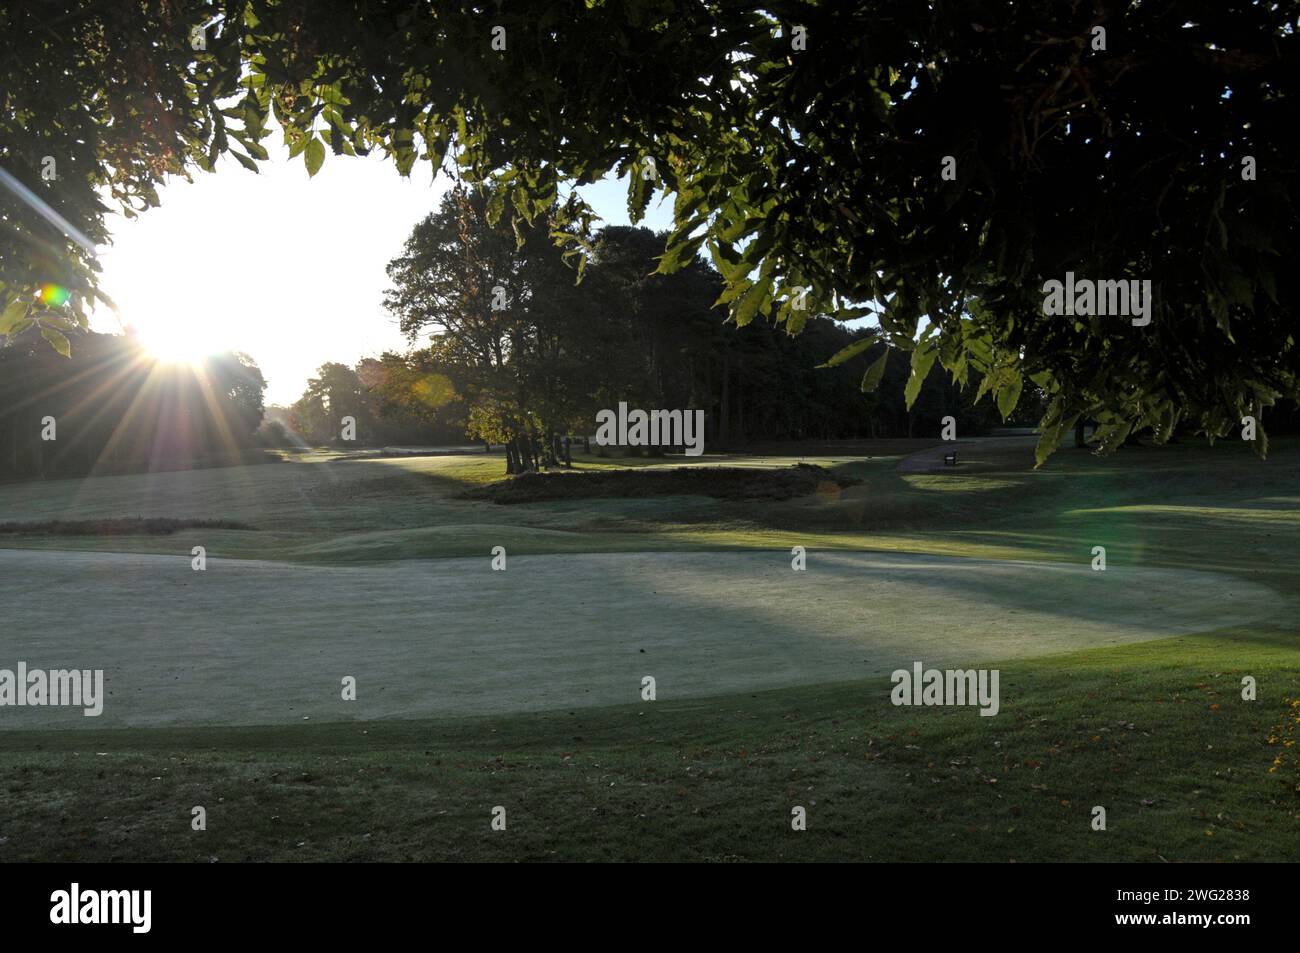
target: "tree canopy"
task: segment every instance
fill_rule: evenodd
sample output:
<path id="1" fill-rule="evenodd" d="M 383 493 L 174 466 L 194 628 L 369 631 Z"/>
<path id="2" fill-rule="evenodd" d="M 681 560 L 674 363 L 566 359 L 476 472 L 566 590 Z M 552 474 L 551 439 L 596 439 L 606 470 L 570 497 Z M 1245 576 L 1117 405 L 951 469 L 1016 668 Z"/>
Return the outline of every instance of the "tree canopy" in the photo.
<path id="1" fill-rule="evenodd" d="M 1013 412 L 1028 379 L 1049 395 L 1040 459 L 1081 414 L 1097 419 L 1103 448 L 1146 426 L 1163 440 L 1178 426 L 1217 436 L 1296 389 L 1300 361 L 1290 316 L 1296 306 L 1296 167 L 1289 134 L 1297 125 L 1297 3 L 1226 0 L 1022 4 L 685 0 L 527 0 L 510 5 L 366 0 L 144 0 L 112 5 L 17 4 L 0 11 L 0 164 L 18 183 L 0 190 L 4 243 L 0 334 L 39 323 L 57 347 L 96 289 L 92 254 L 74 238 L 105 239 L 102 196 L 137 209 L 150 205 L 164 176 L 209 167 L 226 151 L 255 169 L 273 116 L 295 154 L 314 172 L 327 156 L 383 150 L 404 175 L 424 160 L 493 186 L 492 218 L 545 219 L 556 240 L 581 253 L 593 213 L 568 185 L 626 173 L 634 222 L 657 191 L 672 195 L 675 223 L 659 268 L 669 273 L 706 248 L 727 287 L 720 299 L 740 326 L 766 315 L 795 333 L 816 313 L 847 319 L 874 314 L 890 343 L 911 351 L 912 398 L 936 363 Z M 1113 317 L 1044 315 L 1043 285 L 1070 272 L 1094 280 L 1151 280 L 1155 299 L 1149 326 Z M 886 370 L 881 358 L 869 362 L 862 384 L 871 388 Z M 60 167 L 56 178 L 41 177 L 47 155 Z"/>

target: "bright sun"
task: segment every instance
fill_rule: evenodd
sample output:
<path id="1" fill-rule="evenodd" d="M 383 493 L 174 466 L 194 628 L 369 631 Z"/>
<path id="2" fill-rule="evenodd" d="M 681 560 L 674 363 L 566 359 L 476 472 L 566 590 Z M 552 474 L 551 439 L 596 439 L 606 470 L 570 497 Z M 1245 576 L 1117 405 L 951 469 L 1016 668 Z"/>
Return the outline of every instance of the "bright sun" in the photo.
<path id="1" fill-rule="evenodd" d="M 137 323 L 133 328 L 134 333 L 147 352 L 162 363 L 195 365 L 225 348 L 212 331 L 197 323 L 180 323 L 173 321 L 150 322 Z"/>

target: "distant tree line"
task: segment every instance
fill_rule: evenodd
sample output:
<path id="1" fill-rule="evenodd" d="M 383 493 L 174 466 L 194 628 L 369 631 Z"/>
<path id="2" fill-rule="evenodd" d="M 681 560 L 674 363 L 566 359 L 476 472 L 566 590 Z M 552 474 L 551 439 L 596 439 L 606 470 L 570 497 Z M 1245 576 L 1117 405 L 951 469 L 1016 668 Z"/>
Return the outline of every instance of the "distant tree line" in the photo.
<path id="1" fill-rule="evenodd" d="M 508 473 L 560 463 L 560 437 L 592 434 L 596 412 L 625 400 L 631 408 L 705 409 L 708 448 L 736 447 L 752 441 L 938 435 L 943 416 L 954 416 L 961 434 L 984 432 L 997 413 L 936 373 L 926 379 L 910 412 L 903 397 L 909 367 L 905 360 L 888 361 L 878 390 L 866 394 L 857 360 L 828 368 L 820 365 L 855 341 L 864 341 L 864 358 L 872 363 L 887 346 L 871 328 L 851 328 L 819 315 L 807 315 L 801 336 L 759 321 L 740 328 L 716 305 L 725 285 L 715 270 L 698 258 L 671 274 L 655 274 L 665 237 L 643 228 L 611 226 L 597 233 L 580 282 L 545 229 L 514 228 L 504 217 L 493 227 L 490 212 L 500 195 L 458 187 L 446 194 L 438 210 L 419 223 L 388 270 L 392 285 L 385 302 L 417 350 L 419 368 L 395 354 L 351 368 L 326 364 L 291 411 L 293 419 L 310 434 L 337 433 L 343 414 L 374 421 L 373 435 L 388 433 L 390 412 L 451 425 L 463 418 L 467 436 L 506 447 Z M 404 387 L 423 385 L 438 396 L 433 402 L 402 398 Z"/>
<path id="2" fill-rule="evenodd" d="M 377 359 L 367 357 L 353 366 L 335 362 L 325 363 L 308 382 L 303 395 L 287 408 L 270 408 L 265 429 L 269 439 L 288 444 L 347 444 L 343 437 L 343 417 L 352 417 L 355 427 L 355 443 L 360 446 L 407 445 L 441 445 L 463 443 L 466 438 L 466 408 L 450 378 L 428 351 L 414 351 L 405 355 L 387 352 Z"/>
<path id="3" fill-rule="evenodd" d="M 159 364 L 130 336 L 79 332 L 70 357 L 60 356 L 33 327 L 21 333 L 0 337 L 0 478 L 80 475 L 209 465 L 236 460 L 255 443 L 254 434 L 262 419 L 265 382 L 256 364 L 247 355 L 231 352 L 214 355 L 196 367 Z"/>

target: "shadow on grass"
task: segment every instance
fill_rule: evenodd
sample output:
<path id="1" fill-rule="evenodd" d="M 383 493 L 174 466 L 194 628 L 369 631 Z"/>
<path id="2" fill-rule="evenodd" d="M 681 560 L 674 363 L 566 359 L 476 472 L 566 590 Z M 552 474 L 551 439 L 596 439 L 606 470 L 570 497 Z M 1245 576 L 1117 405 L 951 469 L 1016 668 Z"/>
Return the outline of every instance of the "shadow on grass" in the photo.
<path id="1" fill-rule="evenodd" d="M 79 520 L 51 520 L 31 522 L 0 522 L 0 536 L 77 536 L 170 535 L 180 530 L 194 528 L 256 531 L 257 527 L 233 520 L 215 519 L 202 519 L 144 518 L 130 518 Z"/>

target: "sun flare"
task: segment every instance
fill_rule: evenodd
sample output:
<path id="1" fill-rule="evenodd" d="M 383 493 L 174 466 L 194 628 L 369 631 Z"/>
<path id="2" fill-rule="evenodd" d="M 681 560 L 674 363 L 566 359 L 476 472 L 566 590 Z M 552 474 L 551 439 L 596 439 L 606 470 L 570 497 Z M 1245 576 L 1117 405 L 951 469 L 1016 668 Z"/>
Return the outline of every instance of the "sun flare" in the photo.
<path id="1" fill-rule="evenodd" d="M 214 333 L 196 325 L 171 322 L 150 323 L 133 326 L 133 333 L 147 352 L 160 363 L 167 364 L 196 365 L 225 348 Z"/>

